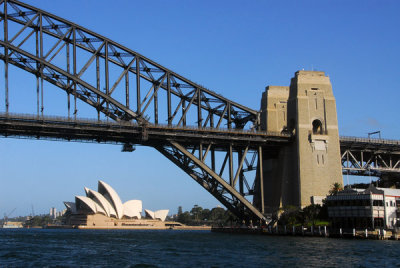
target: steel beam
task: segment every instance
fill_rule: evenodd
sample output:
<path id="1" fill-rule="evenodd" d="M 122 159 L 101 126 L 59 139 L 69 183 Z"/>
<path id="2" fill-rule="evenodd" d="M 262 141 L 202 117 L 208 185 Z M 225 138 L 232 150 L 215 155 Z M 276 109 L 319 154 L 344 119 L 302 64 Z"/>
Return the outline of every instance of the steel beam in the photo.
<path id="1" fill-rule="evenodd" d="M 255 216 L 259 219 L 265 221 L 266 221 L 266 219 L 263 214 L 254 207 L 254 206 L 232 187 L 206 165 L 197 158 L 195 157 L 190 153 L 182 146 L 176 142 L 172 141 L 171 140 L 171 145 L 177 149 L 181 152 L 209 175 L 221 185 L 222 185 L 223 189 L 228 192 L 234 197 L 241 202 L 242 205 L 251 212 Z"/>
<path id="2" fill-rule="evenodd" d="M 163 84 L 159 87 L 168 91 L 167 95 L 171 102 L 171 96 L 173 95 L 179 98 L 186 98 L 180 89 L 197 90 L 198 97 L 194 103 L 197 108 L 198 117 L 196 121 L 198 126 L 208 127 L 203 120 L 202 115 L 203 111 L 212 112 L 213 115 L 217 115 L 228 121 L 227 126 L 232 128 L 232 122 L 255 121 L 258 113 L 255 111 L 226 99 L 219 95 L 198 85 L 183 77 L 150 60 L 145 57 L 87 29 L 46 12 L 20 2 L 13 0 L 9 0 L 14 6 L 16 15 L 22 9 L 26 9 L 30 10 L 29 14 L 24 13 L 7 19 L 20 24 L 21 24 L 21 33 L 29 28 L 33 29 L 37 26 L 32 23 L 38 16 L 42 18 L 40 21 L 40 34 L 56 39 L 56 44 L 49 49 L 46 56 L 41 56 L 46 59 L 56 48 L 62 41 L 63 43 L 59 49 L 52 57 L 52 60 L 61 50 L 69 42 L 73 43 L 74 50 L 81 49 L 94 55 L 99 46 L 93 44 L 97 42 L 106 43 L 112 51 L 111 55 L 104 55 L 109 53 L 101 53 L 99 56 L 107 62 L 112 63 L 124 69 L 126 65 L 123 59 L 125 57 L 137 58 L 138 59 L 136 68 L 129 68 L 129 72 L 136 74 L 139 85 L 141 78 L 154 83 L 154 74 L 162 72 L 168 74 L 169 83 Z M 229 106 L 229 113 L 225 113 L 215 108 L 224 103 Z M 102 110 L 108 118 L 110 115 L 111 108 Z M 145 72 L 141 72 L 141 61 L 146 68 Z M 75 90 L 74 98 L 83 98 L 75 95 L 80 93 Z M 78 83 L 74 82 L 74 88 L 82 86 Z M 191 107 L 185 107 L 185 99 L 183 105 L 185 112 Z M 183 120 L 182 124 L 186 125 L 186 116 L 183 116 Z M 140 102 L 140 92 L 136 100 Z M 137 114 L 141 114 L 141 109 L 137 109 Z M 211 106 L 211 103 L 220 103 L 215 106 Z M 70 35 L 74 35 L 71 41 L 69 38 Z M 166 121 L 171 118 L 171 112 L 169 115 Z M 136 89 L 140 91 L 140 84 Z M 79 33 L 80 38 L 78 39 L 77 33 Z M 45 22 L 47 23 L 45 27 L 43 26 Z M 118 118 L 114 114 L 113 118 Z M 67 29 L 62 31 L 59 29 Z"/>

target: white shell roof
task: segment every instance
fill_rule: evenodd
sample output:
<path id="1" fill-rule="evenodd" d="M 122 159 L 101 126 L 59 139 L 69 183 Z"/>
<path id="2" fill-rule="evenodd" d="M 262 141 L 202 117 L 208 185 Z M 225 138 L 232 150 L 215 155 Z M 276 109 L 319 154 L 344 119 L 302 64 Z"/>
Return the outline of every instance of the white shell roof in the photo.
<path id="1" fill-rule="evenodd" d="M 105 197 L 99 193 L 93 190 L 89 189 L 88 188 L 87 195 L 88 197 L 94 199 L 104 210 L 106 214 L 106 216 L 110 217 L 112 216 L 116 217 L 117 215 L 115 210 L 113 207 Z M 94 198 L 90 197 L 93 196 Z"/>
<path id="2" fill-rule="evenodd" d="M 165 221 L 166 217 L 168 214 L 169 210 L 159 210 L 154 212 L 150 210 L 146 209 L 145 210 L 146 216 L 147 216 L 153 219 L 158 219 L 162 221 Z"/>
<path id="3" fill-rule="evenodd" d="M 123 215 L 131 218 L 136 217 L 139 219 L 141 219 L 142 206 L 142 201 L 140 200 L 129 200 L 123 204 Z"/>
<path id="4" fill-rule="evenodd" d="M 154 212 L 155 216 L 156 219 L 160 219 L 161 221 L 165 221 L 166 218 L 168 214 L 169 210 L 159 210 Z"/>
<path id="5" fill-rule="evenodd" d="M 120 197 L 112 187 L 99 179 L 98 184 L 98 192 L 85 187 L 84 188 L 87 196 L 75 196 L 75 202 L 64 202 L 65 206 L 73 213 L 75 213 L 82 209 L 82 205 L 90 210 L 94 213 L 101 213 L 109 217 L 115 217 L 120 220 L 124 216 L 131 218 L 136 217 L 141 220 L 141 213 L 143 208 L 141 200 L 130 200 L 122 204 Z M 154 212 L 150 210 L 144 209 L 147 216 L 153 219 L 158 219 L 165 222 L 169 210 L 159 210 Z"/>
<path id="6" fill-rule="evenodd" d="M 98 190 L 105 198 L 109 197 L 110 198 L 109 202 L 110 201 L 114 208 L 117 214 L 118 215 L 116 215 L 118 219 L 121 219 L 123 215 L 123 205 L 120 198 L 116 192 L 111 186 L 104 182 L 100 180 L 99 181 L 98 186 Z"/>
<path id="7" fill-rule="evenodd" d="M 69 210 L 73 213 L 76 213 L 76 204 L 73 202 L 64 202 L 64 204 L 68 210 Z"/>
<path id="8" fill-rule="evenodd" d="M 89 193 L 89 188 L 85 187 L 84 188 L 86 195 L 87 197 Z"/>
<path id="9" fill-rule="evenodd" d="M 150 219 L 155 219 L 155 213 L 153 211 L 146 209 L 145 208 L 145 212 L 146 216 L 152 218 Z"/>
<path id="10" fill-rule="evenodd" d="M 106 214 L 103 208 L 97 204 L 96 203 L 96 202 L 89 198 L 84 196 L 77 196 L 75 197 L 76 201 L 77 209 L 78 211 L 80 209 L 79 202 L 81 202 L 85 204 L 93 213 L 102 213 L 106 215 Z"/>

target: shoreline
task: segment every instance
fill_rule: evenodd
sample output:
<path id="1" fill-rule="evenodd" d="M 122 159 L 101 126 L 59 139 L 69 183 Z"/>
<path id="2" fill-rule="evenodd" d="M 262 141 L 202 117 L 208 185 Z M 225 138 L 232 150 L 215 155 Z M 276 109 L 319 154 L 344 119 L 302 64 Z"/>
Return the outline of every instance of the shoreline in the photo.
<path id="1" fill-rule="evenodd" d="M 51 225 L 43 227 L 43 229 L 70 229 L 91 230 L 198 230 L 211 231 L 212 227 L 210 226 L 180 226 L 168 227 L 170 226 L 164 227 L 160 227 L 148 226 L 150 227 L 142 226 L 82 226 L 78 226 L 58 225 Z"/>
<path id="2" fill-rule="evenodd" d="M 358 230 L 354 229 L 348 230 L 337 229 L 333 230 L 325 229 L 315 229 L 291 230 L 279 230 L 276 228 L 270 228 L 268 229 L 264 228 L 222 227 L 213 227 L 210 232 L 237 234 L 269 235 L 270 236 L 285 236 L 308 237 L 316 237 L 335 238 L 358 239 L 381 240 L 396 240 L 396 241 L 400 239 L 400 233 L 394 232 L 390 230 L 382 230 L 378 229 L 374 230 Z"/>

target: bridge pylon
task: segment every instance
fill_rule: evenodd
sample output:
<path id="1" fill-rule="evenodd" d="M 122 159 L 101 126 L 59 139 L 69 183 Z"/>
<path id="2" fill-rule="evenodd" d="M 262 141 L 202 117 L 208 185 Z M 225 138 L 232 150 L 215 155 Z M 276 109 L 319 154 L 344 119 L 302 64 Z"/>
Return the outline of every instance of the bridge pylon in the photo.
<path id="1" fill-rule="evenodd" d="M 292 142 L 280 148 L 279 152 L 272 155 L 264 152 L 263 166 L 264 206 L 266 212 L 275 212 L 281 207 L 290 206 L 304 207 L 312 203 L 321 203 L 323 198 L 327 195 L 333 184 L 337 182 L 343 183 L 340 149 L 336 108 L 336 103 L 329 77 L 322 72 L 312 71 L 298 71 L 292 79 L 289 87 L 277 86 L 268 86 L 263 94 L 261 104 L 261 130 L 292 133 L 294 137 Z M 260 207 L 260 199 L 255 198 L 255 204 Z"/>

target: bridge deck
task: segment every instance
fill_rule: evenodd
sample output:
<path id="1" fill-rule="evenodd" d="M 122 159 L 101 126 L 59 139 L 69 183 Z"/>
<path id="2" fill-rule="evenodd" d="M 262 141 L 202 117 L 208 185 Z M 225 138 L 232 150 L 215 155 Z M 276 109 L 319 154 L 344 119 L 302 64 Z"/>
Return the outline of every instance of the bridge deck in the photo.
<path id="1" fill-rule="evenodd" d="M 341 150 L 350 149 L 357 149 L 367 151 L 383 151 L 392 153 L 396 153 L 400 154 L 400 140 L 382 139 L 364 138 L 356 137 L 340 136 L 340 142 Z"/>
<path id="2" fill-rule="evenodd" d="M 29 115 L 24 115 L 4 114 L 0 114 L 0 135 L 20 137 L 28 137 L 48 139 L 56 139 L 72 141 L 83 141 L 100 143 L 133 144 L 163 143 L 169 139 L 183 143 L 188 143 L 192 144 L 197 142 L 212 143 L 221 147 L 231 144 L 238 146 L 243 145 L 254 147 L 261 145 L 266 146 L 280 146 L 285 143 L 289 142 L 291 136 L 289 134 L 261 132 L 225 129 L 200 128 L 190 127 L 176 127 L 165 125 L 155 125 L 151 124 L 141 125 L 130 122 L 101 121 L 84 119 L 75 120 L 62 117 L 40 117 Z"/>
<path id="3" fill-rule="evenodd" d="M 133 122 L 102 121 L 86 119 L 74 119 L 65 117 L 25 115 L 0 113 L 0 135 L 7 136 L 63 140 L 121 144 L 129 143 L 146 145 L 147 142 L 162 142 L 169 139 L 185 143 L 186 142 L 211 142 L 217 145 L 225 146 L 226 144 L 258 146 L 281 146 L 290 142 L 291 134 L 260 131 L 252 131 L 229 129 L 220 129 L 190 127 L 180 127 L 156 124 L 140 125 Z M 400 154 L 400 140 L 378 139 L 342 136 L 340 139 L 341 152 L 349 149 L 354 150 L 360 150 L 366 152 L 384 152 L 392 154 Z"/>

